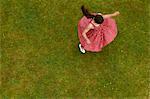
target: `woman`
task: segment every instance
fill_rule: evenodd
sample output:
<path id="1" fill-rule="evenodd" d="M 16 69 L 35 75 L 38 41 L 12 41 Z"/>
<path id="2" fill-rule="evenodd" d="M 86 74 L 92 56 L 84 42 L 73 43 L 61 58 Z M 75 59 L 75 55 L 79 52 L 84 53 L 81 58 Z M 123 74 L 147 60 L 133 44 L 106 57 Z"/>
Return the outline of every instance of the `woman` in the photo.
<path id="1" fill-rule="evenodd" d="M 113 41 L 117 34 L 117 27 L 114 19 L 111 18 L 114 16 L 120 15 L 119 14 L 119 13 L 117 10 L 116 12 L 112 14 L 108 14 L 104 15 L 100 13 L 89 13 L 89 11 L 83 6 L 82 5 L 81 9 L 83 13 L 84 16 L 81 19 L 78 24 L 78 36 L 80 41 L 79 46 L 80 51 L 83 53 L 87 52 L 85 51 L 97 52 L 101 51 L 103 47 L 107 45 L 111 42 Z"/>

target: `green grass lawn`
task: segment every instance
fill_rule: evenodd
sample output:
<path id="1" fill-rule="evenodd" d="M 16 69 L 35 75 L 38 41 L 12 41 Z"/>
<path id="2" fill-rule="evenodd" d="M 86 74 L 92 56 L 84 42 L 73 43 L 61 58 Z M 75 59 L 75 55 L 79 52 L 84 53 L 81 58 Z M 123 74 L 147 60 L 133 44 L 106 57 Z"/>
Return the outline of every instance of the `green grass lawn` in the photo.
<path id="1" fill-rule="evenodd" d="M 149 44 L 149 12 L 148 10 L 150 5 L 149 0 L 0 0 L 0 15 L 1 19 L 0 21 L 1 27 L 0 31 L 1 37 L 1 55 L 0 53 L 1 61 L 1 87 L 0 89 L 1 99 L 31 99 L 60 98 L 69 99 L 73 98 L 75 99 L 79 98 L 82 99 L 87 97 L 90 99 L 96 98 L 97 99 L 117 98 L 121 99 L 125 98 L 144 99 L 148 98 L 149 76 L 149 50 L 148 52 Z M 112 13 L 117 10 L 120 11 L 120 16 L 115 18 L 117 22 L 119 32 L 117 38 L 111 44 L 104 48 L 102 52 L 94 53 L 89 52 L 83 55 L 79 52 L 78 45 L 79 41 L 77 35 L 77 24 L 82 15 L 80 8 L 84 4 L 91 12 Z"/>

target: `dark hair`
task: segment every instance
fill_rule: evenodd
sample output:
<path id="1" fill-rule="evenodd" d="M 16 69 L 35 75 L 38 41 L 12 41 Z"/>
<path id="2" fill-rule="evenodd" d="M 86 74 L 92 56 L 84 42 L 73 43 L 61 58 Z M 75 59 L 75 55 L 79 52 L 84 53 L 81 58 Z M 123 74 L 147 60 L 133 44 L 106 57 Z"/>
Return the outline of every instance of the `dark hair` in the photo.
<path id="1" fill-rule="evenodd" d="M 91 18 L 95 20 L 94 21 L 98 24 L 101 24 L 104 20 L 102 16 L 100 15 L 95 15 L 91 14 L 82 4 L 81 8 L 83 15 L 87 17 L 87 18 Z"/>

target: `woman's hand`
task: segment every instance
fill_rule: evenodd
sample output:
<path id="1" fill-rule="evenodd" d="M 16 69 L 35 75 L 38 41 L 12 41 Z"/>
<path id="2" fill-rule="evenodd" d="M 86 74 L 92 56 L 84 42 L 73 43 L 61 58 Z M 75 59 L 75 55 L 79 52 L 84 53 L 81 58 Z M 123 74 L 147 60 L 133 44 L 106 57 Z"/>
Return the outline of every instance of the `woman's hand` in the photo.
<path id="1" fill-rule="evenodd" d="M 88 38 L 86 41 L 87 41 L 87 44 L 91 44 L 91 42 Z"/>
<path id="2" fill-rule="evenodd" d="M 113 14 L 116 16 L 120 14 L 120 13 L 121 12 L 117 11 Z"/>

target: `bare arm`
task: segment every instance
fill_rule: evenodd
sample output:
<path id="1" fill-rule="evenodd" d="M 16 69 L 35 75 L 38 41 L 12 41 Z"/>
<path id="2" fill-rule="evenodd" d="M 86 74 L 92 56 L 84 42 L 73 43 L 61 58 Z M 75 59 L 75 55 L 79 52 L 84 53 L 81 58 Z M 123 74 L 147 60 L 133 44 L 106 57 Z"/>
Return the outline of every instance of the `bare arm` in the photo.
<path id="1" fill-rule="evenodd" d="M 91 43 L 86 34 L 89 30 L 94 28 L 90 23 L 85 29 L 82 34 L 85 39 L 89 45 Z"/>
<path id="2" fill-rule="evenodd" d="M 118 16 L 120 13 L 121 12 L 117 11 L 112 14 L 101 15 L 105 18 L 110 18 L 116 16 Z"/>

